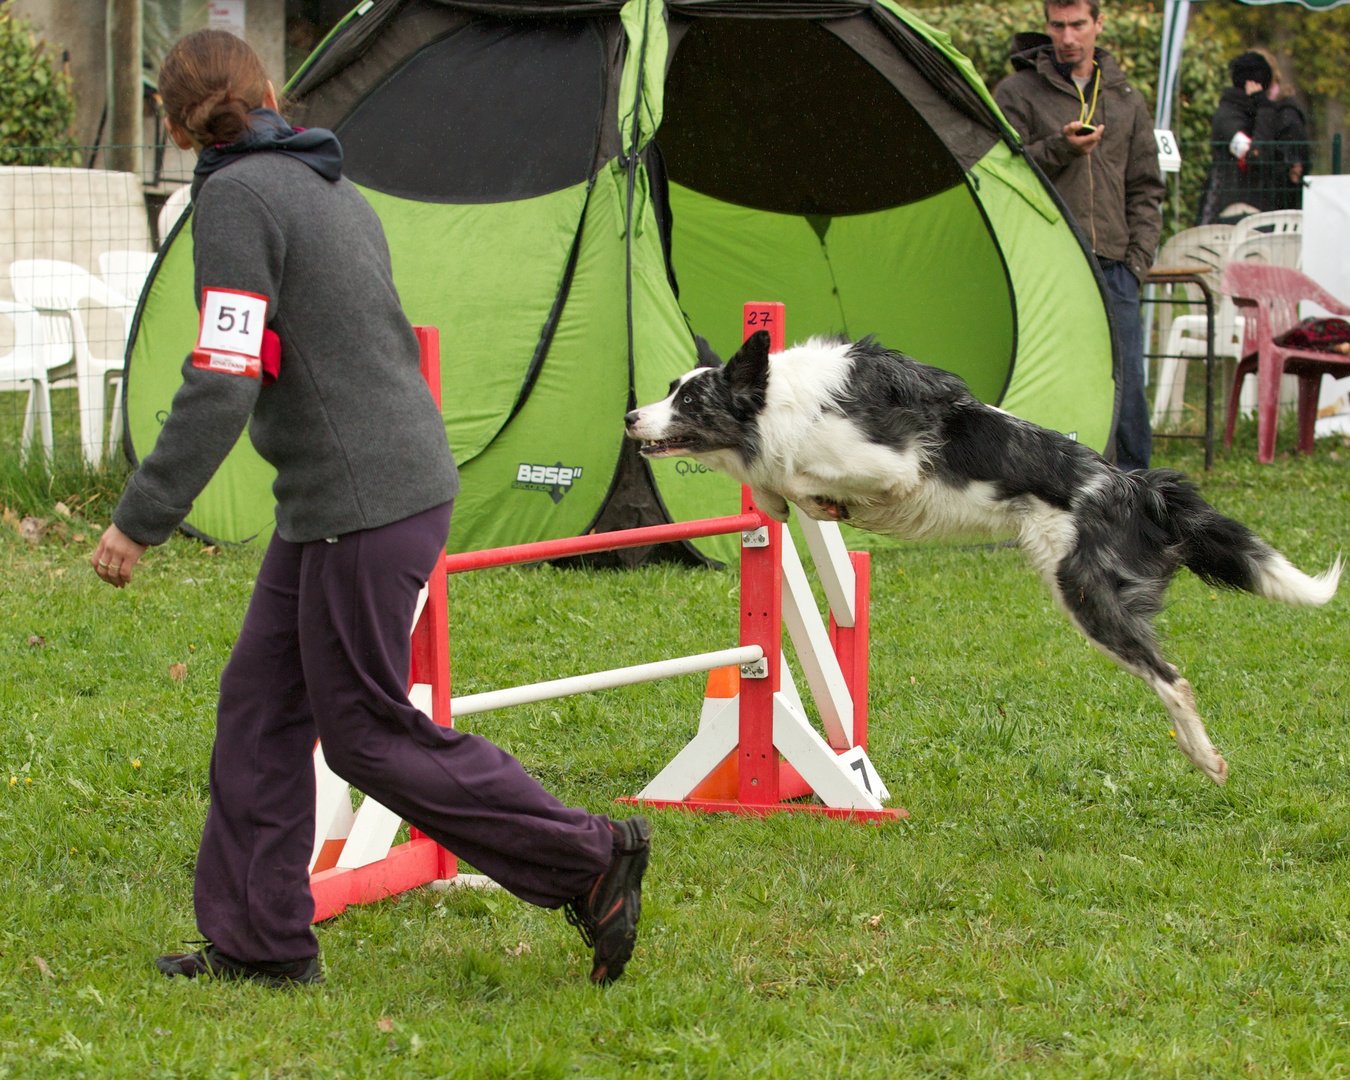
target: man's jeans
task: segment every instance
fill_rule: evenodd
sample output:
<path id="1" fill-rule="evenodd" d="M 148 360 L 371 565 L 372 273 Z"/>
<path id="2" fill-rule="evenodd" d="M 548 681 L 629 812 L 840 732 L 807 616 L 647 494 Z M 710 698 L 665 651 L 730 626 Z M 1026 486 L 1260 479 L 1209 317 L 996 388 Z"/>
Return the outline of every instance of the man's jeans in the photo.
<path id="1" fill-rule="evenodd" d="M 1099 258 L 1111 303 L 1118 344 L 1120 367 L 1117 377 L 1120 388 L 1121 404 L 1116 433 L 1116 464 L 1123 471 L 1148 468 L 1151 454 L 1151 426 L 1144 386 L 1143 334 L 1138 281 L 1125 263 Z"/>

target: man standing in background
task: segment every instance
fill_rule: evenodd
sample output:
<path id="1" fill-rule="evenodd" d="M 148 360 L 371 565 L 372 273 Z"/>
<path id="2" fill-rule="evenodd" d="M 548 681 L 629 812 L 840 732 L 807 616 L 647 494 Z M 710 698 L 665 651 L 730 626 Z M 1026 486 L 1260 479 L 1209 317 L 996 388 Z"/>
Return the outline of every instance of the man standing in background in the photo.
<path id="1" fill-rule="evenodd" d="M 1131 87 L 1111 55 L 1094 45 L 1104 25 L 1098 0 L 1045 0 L 1044 11 L 1050 43 L 1015 54 L 1012 60 L 1015 72 L 996 87 L 995 100 L 1022 138 L 1027 153 L 1053 183 L 1075 218 L 1100 263 L 1111 301 L 1121 364 L 1116 376 L 1121 402 L 1115 437 L 1116 464 L 1125 471 L 1149 467 L 1151 448 L 1150 420 L 1144 390 L 1143 336 L 1138 291 L 1152 262 L 1162 228 L 1161 205 L 1165 190 L 1159 169 L 1151 116 L 1141 95 Z M 1072 320 L 1072 310 L 1058 314 Z"/>

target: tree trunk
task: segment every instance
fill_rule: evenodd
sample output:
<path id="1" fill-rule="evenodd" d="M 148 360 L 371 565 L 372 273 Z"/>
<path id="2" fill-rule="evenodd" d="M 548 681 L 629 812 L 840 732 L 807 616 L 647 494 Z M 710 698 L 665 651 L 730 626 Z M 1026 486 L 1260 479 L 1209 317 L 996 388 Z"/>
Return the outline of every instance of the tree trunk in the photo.
<path id="1" fill-rule="evenodd" d="M 140 173 L 143 136 L 142 45 L 142 15 L 141 0 L 107 0 L 108 71 L 108 165 L 114 170 Z"/>

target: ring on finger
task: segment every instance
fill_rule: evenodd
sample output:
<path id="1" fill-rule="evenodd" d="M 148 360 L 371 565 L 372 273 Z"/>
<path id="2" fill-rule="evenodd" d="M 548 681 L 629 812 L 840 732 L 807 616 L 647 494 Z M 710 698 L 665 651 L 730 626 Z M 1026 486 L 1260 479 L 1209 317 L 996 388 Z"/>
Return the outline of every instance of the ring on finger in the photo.
<path id="1" fill-rule="evenodd" d="M 111 563 L 104 561 L 100 561 L 96 564 L 101 568 L 106 568 L 110 567 Z"/>

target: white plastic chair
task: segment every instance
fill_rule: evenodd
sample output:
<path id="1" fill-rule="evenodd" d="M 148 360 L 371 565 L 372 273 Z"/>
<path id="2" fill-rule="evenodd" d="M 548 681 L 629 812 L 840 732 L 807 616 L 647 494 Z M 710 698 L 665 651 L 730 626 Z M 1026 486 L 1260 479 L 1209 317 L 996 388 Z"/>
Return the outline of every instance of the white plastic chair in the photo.
<path id="1" fill-rule="evenodd" d="M 1241 262 L 1258 262 L 1302 271 L 1302 253 L 1301 234 L 1295 232 L 1267 233 L 1250 233 L 1233 244 L 1230 261 Z"/>
<path id="2" fill-rule="evenodd" d="M 26 464 L 35 433 L 40 437 L 48 466 L 53 456 L 53 440 L 49 372 L 68 362 L 73 352 L 68 319 L 43 315 L 30 306 L 0 299 L 0 314 L 12 321 L 14 332 L 13 348 L 0 358 L 0 392 L 28 392 L 20 444 L 20 461 Z"/>
<path id="3" fill-rule="evenodd" d="M 173 192 L 161 208 L 158 217 L 157 226 L 161 247 L 167 238 L 190 203 L 190 185 L 184 185 Z"/>
<path id="4" fill-rule="evenodd" d="M 73 374 L 78 394 L 82 448 L 85 459 L 92 467 L 102 462 L 107 382 L 110 376 L 120 389 L 127 335 L 134 312 L 135 305 L 91 273 L 72 263 L 55 260 L 17 260 L 9 268 L 15 299 L 44 313 L 62 313 L 68 318 L 73 349 L 73 371 L 52 371 L 48 376 L 54 379 Z M 116 355 L 95 357 L 90 349 L 81 308 L 85 301 L 102 306 L 123 316 L 120 338 L 112 342 Z"/>
<path id="5" fill-rule="evenodd" d="M 1243 354 L 1245 320 L 1230 299 L 1219 292 L 1217 275 L 1229 261 L 1258 262 L 1302 270 L 1301 211 L 1285 210 L 1250 215 L 1231 226 L 1199 227 L 1230 229 L 1228 249 L 1216 270 L 1212 285 L 1216 299 L 1214 345 L 1215 356 L 1240 360 Z M 1155 429 L 1180 417 L 1187 363 L 1179 357 L 1203 358 L 1205 354 L 1205 317 L 1201 315 L 1183 315 L 1175 317 L 1169 331 L 1154 401 L 1152 420 Z M 1245 415 L 1253 411 L 1256 405 L 1254 386 L 1244 386 L 1239 409 Z M 1282 392 L 1282 400 L 1291 399 L 1296 390 L 1296 380 L 1289 376 Z"/>
<path id="6" fill-rule="evenodd" d="M 1241 219 L 1232 226 L 1233 232 L 1229 245 L 1233 250 L 1251 237 L 1261 235 L 1272 236 L 1284 236 L 1292 234 L 1301 234 L 1302 210 L 1282 210 L 1252 214 Z"/>
<path id="7" fill-rule="evenodd" d="M 115 292 L 131 301 L 134 307 L 138 302 L 157 257 L 153 252 L 122 250 L 110 250 L 99 254 L 98 261 L 101 275 L 105 283 Z M 107 452 L 114 455 L 121 432 L 122 408 L 122 379 L 120 373 L 109 375 L 108 384 L 113 394 L 110 416 Z"/>
<path id="8" fill-rule="evenodd" d="M 154 252 L 127 250 L 110 250 L 98 254 L 99 273 L 104 281 L 115 293 L 137 303 L 157 256 Z"/>
<path id="9" fill-rule="evenodd" d="M 1188 363 L 1183 358 L 1205 356 L 1205 315 L 1171 315 L 1173 305 L 1165 304 L 1159 324 L 1159 337 L 1165 340 L 1155 392 L 1152 422 L 1155 429 L 1180 418 Z M 1218 289 L 1223 267 L 1229 258 L 1234 225 L 1210 224 L 1184 230 L 1171 237 L 1163 246 L 1155 263 L 1158 268 L 1184 267 L 1202 273 L 1210 287 L 1216 303 L 1216 355 L 1223 355 L 1220 349 L 1221 335 L 1230 330 L 1223 321 L 1234 317 L 1233 305 Z M 1170 287 L 1182 290 L 1189 300 L 1199 303 L 1202 299 L 1197 290 L 1179 284 Z"/>

